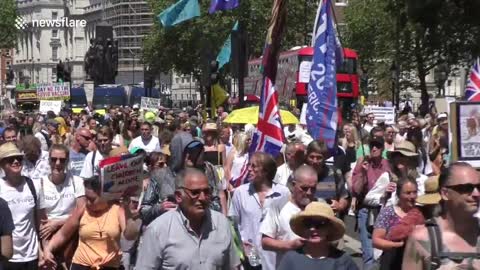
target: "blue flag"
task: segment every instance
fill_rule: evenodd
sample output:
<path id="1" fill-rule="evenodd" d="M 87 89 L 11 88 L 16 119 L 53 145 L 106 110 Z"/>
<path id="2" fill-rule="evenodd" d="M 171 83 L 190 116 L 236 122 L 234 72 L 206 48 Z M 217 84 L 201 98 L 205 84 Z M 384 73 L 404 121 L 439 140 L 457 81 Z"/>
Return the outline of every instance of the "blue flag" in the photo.
<path id="1" fill-rule="evenodd" d="M 211 4 L 210 6 L 209 13 L 212 14 L 216 12 L 216 11 L 227 10 L 231 10 L 237 8 L 239 5 L 239 0 L 211 0 Z"/>
<path id="2" fill-rule="evenodd" d="M 325 141 L 330 150 L 335 149 L 335 138 L 338 120 L 337 108 L 336 59 L 337 40 L 335 36 L 335 30 L 332 19 L 330 0 L 322 0 L 317 13 L 316 25 L 313 33 L 314 43 L 314 52 L 308 88 L 308 101 L 306 117 L 308 133 L 315 139 L 321 139 Z"/>
<path id="3" fill-rule="evenodd" d="M 232 42 L 231 33 L 230 33 L 221 50 L 218 55 L 216 59 L 218 63 L 218 69 L 221 69 L 224 65 L 230 61 L 231 57 L 232 46 Z M 238 22 L 237 20 L 232 30 L 233 31 L 234 31 L 238 30 Z"/>
<path id="4" fill-rule="evenodd" d="M 198 0 L 181 0 L 166 9 L 157 16 L 161 24 L 167 27 L 173 26 L 187 20 L 200 16 L 200 9 L 199 5 Z"/>

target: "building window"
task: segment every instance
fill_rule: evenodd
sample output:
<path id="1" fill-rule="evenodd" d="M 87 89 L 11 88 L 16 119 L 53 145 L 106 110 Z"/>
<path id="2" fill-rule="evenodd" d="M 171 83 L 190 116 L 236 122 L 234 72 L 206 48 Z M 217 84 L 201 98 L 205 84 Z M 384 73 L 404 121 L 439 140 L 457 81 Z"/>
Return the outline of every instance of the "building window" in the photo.
<path id="1" fill-rule="evenodd" d="M 6 63 L 7 66 L 11 64 L 10 63 L 8 60 Z"/>
<path id="2" fill-rule="evenodd" d="M 58 30 L 54 29 L 53 31 L 52 29 L 52 38 L 58 38 Z"/>
<path id="3" fill-rule="evenodd" d="M 55 61 L 57 60 L 58 56 L 58 47 L 52 47 L 52 60 Z"/>
<path id="4" fill-rule="evenodd" d="M 54 11 L 53 13 L 52 11 L 52 20 L 57 20 L 58 18 L 58 12 Z"/>

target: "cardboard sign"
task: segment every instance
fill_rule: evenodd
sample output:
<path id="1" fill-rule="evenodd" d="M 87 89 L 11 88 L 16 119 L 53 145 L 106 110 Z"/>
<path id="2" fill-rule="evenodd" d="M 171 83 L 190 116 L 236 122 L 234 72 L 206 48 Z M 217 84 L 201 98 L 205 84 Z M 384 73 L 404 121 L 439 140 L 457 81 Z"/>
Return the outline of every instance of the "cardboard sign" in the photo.
<path id="1" fill-rule="evenodd" d="M 384 124 L 390 125 L 395 124 L 395 108 L 393 107 L 386 107 L 370 106 L 366 106 L 364 109 L 365 114 L 372 113 L 375 115 L 375 119 L 378 123 L 382 121 L 386 123 Z"/>
<path id="2" fill-rule="evenodd" d="M 100 167 L 100 174 L 102 189 L 102 194 L 101 196 L 107 200 L 118 200 L 123 197 L 138 196 L 141 192 L 142 188 L 144 155 L 137 156 L 129 155 L 125 155 L 123 156 L 107 158 L 101 161 L 99 165 Z"/>
<path id="3" fill-rule="evenodd" d="M 64 83 L 59 83 L 43 84 L 37 85 L 36 89 L 37 91 L 37 95 L 40 100 L 65 100 L 70 98 L 70 86 L 68 82 Z"/>
<path id="4" fill-rule="evenodd" d="M 160 106 L 161 106 L 161 99 L 155 98 L 145 97 L 141 97 L 141 108 L 142 110 L 153 111 L 158 111 Z"/>
<path id="5" fill-rule="evenodd" d="M 39 111 L 41 114 L 47 114 L 48 111 L 52 111 L 56 114 L 59 114 L 62 107 L 62 101 L 58 100 L 40 100 L 40 104 Z"/>

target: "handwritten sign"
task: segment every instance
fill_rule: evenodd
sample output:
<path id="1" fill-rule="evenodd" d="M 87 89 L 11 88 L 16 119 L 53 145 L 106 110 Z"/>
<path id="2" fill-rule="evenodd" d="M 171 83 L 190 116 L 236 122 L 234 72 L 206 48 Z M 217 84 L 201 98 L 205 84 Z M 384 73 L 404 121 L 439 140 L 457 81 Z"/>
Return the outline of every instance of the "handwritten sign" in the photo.
<path id="1" fill-rule="evenodd" d="M 141 97 L 141 108 L 142 110 L 153 111 L 158 111 L 160 106 L 161 106 L 161 99 L 155 98 L 145 97 Z"/>
<path id="2" fill-rule="evenodd" d="M 312 64 L 312 62 L 310 61 L 303 61 L 300 63 L 299 72 L 299 82 L 302 83 L 309 83 Z"/>
<path id="3" fill-rule="evenodd" d="M 375 120 L 378 122 L 384 122 L 388 125 L 395 124 L 395 108 L 393 107 L 386 107 L 370 106 L 366 106 L 364 109 L 365 114 L 372 113 L 375 115 Z"/>
<path id="4" fill-rule="evenodd" d="M 138 196 L 141 192 L 142 188 L 143 168 L 144 155 L 137 156 L 129 155 L 106 158 L 99 163 L 100 169 L 100 175 L 102 187 L 102 197 L 108 200 L 117 200 L 123 197 Z"/>
<path id="5" fill-rule="evenodd" d="M 62 101 L 60 100 L 41 100 L 40 103 L 39 112 L 42 114 L 47 114 L 48 111 L 52 111 L 56 114 L 59 114 L 62 107 Z"/>
<path id="6" fill-rule="evenodd" d="M 65 100 L 70 98 L 70 87 L 68 82 L 64 83 L 60 83 L 42 84 L 37 85 L 36 89 L 39 99 L 44 100 Z"/>

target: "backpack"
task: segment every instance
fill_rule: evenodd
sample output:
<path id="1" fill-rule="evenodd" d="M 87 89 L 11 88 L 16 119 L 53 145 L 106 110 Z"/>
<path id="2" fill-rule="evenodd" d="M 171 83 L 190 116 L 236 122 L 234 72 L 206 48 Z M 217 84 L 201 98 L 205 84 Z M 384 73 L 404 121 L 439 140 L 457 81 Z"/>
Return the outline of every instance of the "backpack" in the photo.
<path id="1" fill-rule="evenodd" d="M 442 237 L 440 229 L 435 219 L 429 219 L 425 224 L 429 235 L 431 252 L 431 257 L 430 270 L 434 270 L 440 268 L 442 259 L 450 259 L 453 261 L 462 261 L 467 258 L 480 259 L 480 246 L 477 245 L 477 252 L 473 253 L 457 252 L 444 252 L 443 250 Z"/>
<path id="2" fill-rule="evenodd" d="M 40 134 L 45 138 L 48 148 L 49 150 L 52 145 L 52 142 L 48 135 L 43 132 L 43 130 L 39 132 L 41 133 Z"/>

